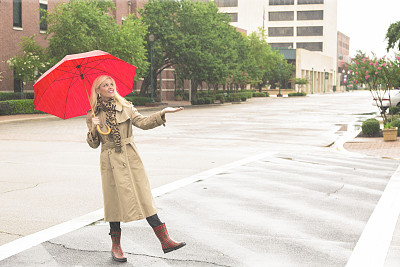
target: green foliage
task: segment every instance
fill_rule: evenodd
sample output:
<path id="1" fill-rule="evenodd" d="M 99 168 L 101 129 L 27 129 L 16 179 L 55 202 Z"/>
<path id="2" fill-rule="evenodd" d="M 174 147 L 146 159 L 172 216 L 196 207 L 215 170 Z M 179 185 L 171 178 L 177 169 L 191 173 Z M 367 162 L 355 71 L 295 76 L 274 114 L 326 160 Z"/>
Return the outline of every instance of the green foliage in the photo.
<path id="1" fill-rule="evenodd" d="M 394 115 L 399 113 L 400 109 L 399 107 L 395 106 L 394 107 L 390 107 L 389 109 L 389 113 Z"/>
<path id="2" fill-rule="evenodd" d="M 67 55 L 85 52 L 93 50 L 102 50 L 108 52 L 121 59 L 138 67 L 135 78 L 139 78 L 142 74 L 147 72 L 148 67 L 144 38 L 147 29 L 140 20 L 136 18 L 132 15 L 127 18 L 123 25 L 118 25 L 112 15 L 115 9 L 114 2 L 110 0 L 72 0 L 66 3 L 62 2 L 57 5 L 53 12 L 48 13 L 46 18 L 48 25 L 47 35 L 49 40 L 49 46 L 48 51 L 53 65 Z"/>
<path id="3" fill-rule="evenodd" d="M 0 101 L 13 100 L 17 99 L 21 99 L 21 95 L 20 93 L 12 92 L 0 92 Z M 32 92 L 28 92 L 30 93 L 25 93 L 24 96 L 25 99 L 34 99 L 34 93 Z"/>
<path id="4" fill-rule="evenodd" d="M 378 58 L 374 55 L 371 57 L 366 56 L 366 54 L 358 51 L 356 56 L 352 59 L 351 63 L 347 65 L 350 72 L 349 83 L 352 84 L 366 84 L 372 95 L 375 100 L 384 124 L 388 123 L 386 113 L 381 108 L 383 105 L 383 99 L 390 98 L 390 92 L 391 88 L 400 84 L 400 57 L 396 55 L 395 60 L 387 59 L 386 57 Z"/>
<path id="5" fill-rule="evenodd" d="M 258 92 L 254 92 L 253 95 L 253 97 L 266 97 L 270 95 L 268 93 Z"/>
<path id="6" fill-rule="evenodd" d="M 294 78 L 294 83 L 296 84 L 303 85 L 308 83 L 308 80 L 305 78 Z"/>
<path id="7" fill-rule="evenodd" d="M 44 49 L 36 43 L 34 39 L 35 35 L 34 35 L 30 37 L 23 37 L 23 38 L 19 45 L 22 49 L 22 52 L 18 55 L 16 55 L 8 60 L 7 59 L 7 63 L 10 69 L 15 71 L 15 75 L 14 77 L 22 82 L 22 90 L 21 95 L 23 95 L 23 85 L 29 82 L 33 82 L 43 74 L 51 64 L 46 61 L 45 56 Z"/>
<path id="8" fill-rule="evenodd" d="M 255 58 L 257 69 L 253 74 L 253 80 L 256 81 L 257 85 L 261 88 L 268 84 L 274 84 L 281 81 L 283 84 L 291 78 L 294 66 L 290 64 L 285 60 L 283 55 L 279 53 L 279 51 L 271 48 L 266 41 L 266 35 L 265 30 L 260 30 L 257 32 L 252 32 L 248 37 L 250 42 L 251 52 L 252 56 Z"/>
<path id="9" fill-rule="evenodd" d="M 224 13 L 218 12 L 217 6 L 212 2 L 207 3 L 198 1 L 181 0 L 183 1 L 149 1 L 140 12 L 144 22 L 148 27 L 148 31 L 155 36 L 154 47 L 154 76 L 164 69 L 173 66 L 179 79 L 192 79 L 192 96 L 196 98 L 197 87 L 203 80 L 212 84 L 225 84 L 228 78 L 234 77 L 235 81 L 242 81 L 247 76 L 245 68 L 239 70 L 240 62 L 244 62 L 244 56 L 240 56 L 238 49 L 240 45 L 246 52 L 246 46 L 243 42 L 244 38 L 236 29 L 229 24 L 229 16 Z M 142 92 L 149 83 L 150 78 L 148 76 L 142 86 Z M 247 62 L 248 67 L 253 65 Z"/>
<path id="10" fill-rule="evenodd" d="M 395 48 L 396 44 L 398 45 L 397 49 L 400 50 L 400 21 L 393 23 L 389 26 L 385 38 L 385 40 L 388 40 L 387 48 L 386 49 L 388 53 L 390 49 Z"/>
<path id="11" fill-rule="evenodd" d="M 392 121 L 391 124 L 392 127 L 397 127 L 398 128 L 398 132 L 400 135 L 400 119 L 396 119 Z"/>
<path id="12" fill-rule="evenodd" d="M 289 93 L 288 95 L 289 97 L 298 96 L 304 96 L 308 95 L 304 92 L 296 92 L 292 93 Z"/>
<path id="13" fill-rule="evenodd" d="M 9 109 L 5 111 L 0 111 L 0 115 L 7 115 L 24 114 L 28 114 L 43 113 L 43 112 L 35 110 L 34 105 L 34 100 L 32 99 L 22 99 L 18 100 L 14 100 L 0 101 L 0 104 L 3 103 L 7 102 L 9 105 Z"/>
<path id="14" fill-rule="evenodd" d="M 380 124 L 378 120 L 374 118 L 369 118 L 371 119 L 368 119 L 362 123 L 362 132 L 367 135 L 370 136 L 378 136 L 380 128 Z"/>
<path id="15" fill-rule="evenodd" d="M 133 96 L 125 96 L 125 99 L 133 103 L 133 105 L 138 106 L 143 106 L 147 103 L 149 103 L 151 102 L 151 98 L 147 97 Z"/>

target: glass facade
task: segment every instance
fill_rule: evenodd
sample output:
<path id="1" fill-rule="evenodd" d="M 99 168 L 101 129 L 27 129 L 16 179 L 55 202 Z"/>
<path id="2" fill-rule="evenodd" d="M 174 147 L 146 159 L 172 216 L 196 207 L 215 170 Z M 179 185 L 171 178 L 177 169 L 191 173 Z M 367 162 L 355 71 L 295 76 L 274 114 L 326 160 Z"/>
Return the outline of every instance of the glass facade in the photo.
<path id="1" fill-rule="evenodd" d="M 293 43 L 269 43 L 269 45 L 273 48 L 293 48 Z"/>
<path id="2" fill-rule="evenodd" d="M 219 7 L 238 7 L 238 0 L 214 0 L 214 3 Z"/>
<path id="3" fill-rule="evenodd" d="M 298 11 L 297 14 L 297 20 L 323 20 L 323 10 L 317 10 L 313 11 Z"/>
<path id="4" fill-rule="evenodd" d="M 44 19 L 44 17 L 47 11 L 47 4 L 42 4 L 41 2 L 40 7 L 40 17 L 39 15 L 40 23 L 40 30 L 42 31 L 46 31 L 47 29 L 47 23 Z"/>
<path id="5" fill-rule="evenodd" d="M 297 36 L 323 36 L 323 26 L 310 26 L 308 27 L 297 27 Z"/>
<path id="6" fill-rule="evenodd" d="M 298 5 L 307 4 L 324 4 L 324 0 L 298 0 Z"/>
<path id="7" fill-rule="evenodd" d="M 296 43 L 297 48 L 302 48 L 311 51 L 323 51 L 323 43 L 321 42 L 300 42 Z"/>
<path id="8" fill-rule="evenodd" d="M 231 18 L 231 22 L 238 22 L 238 13 L 225 13 L 228 14 Z"/>
<path id="9" fill-rule="evenodd" d="M 294 0 L 269 0 L 269 5 L 294 5 Z"/>
<path id="10" fill-rule="evenodd" d="M 268 30 L 268 35 L 272 37 L 285 36 L 294 36 L 294 28 L 292 27 L 269 27 Z"/>
<path id="11" fill-rule="evenodd" d="M 293 21 L 294 19 L 294 11 L 285 11 L 281 12 L 270 12 L 268 13 L 269 17 L 269 21 Z"/>
<path id="12" fill-rule="evenodd" d="M 22 0 L 13 0 L 13 26 L 16 27 L 21 27 L 22 29 Z"/>

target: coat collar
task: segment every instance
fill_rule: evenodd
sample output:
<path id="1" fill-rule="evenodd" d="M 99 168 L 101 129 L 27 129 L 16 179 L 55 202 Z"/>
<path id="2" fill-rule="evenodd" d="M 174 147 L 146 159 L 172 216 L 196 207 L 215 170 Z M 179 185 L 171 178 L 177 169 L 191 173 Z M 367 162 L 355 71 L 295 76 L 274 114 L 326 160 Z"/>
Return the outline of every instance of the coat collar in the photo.
<path id="1" fill-rule="evenodd" d="M 116 101 L 116 110 L 118 111 L 122 111 L 122 106 L 120 102 L 118 101 Z"/>

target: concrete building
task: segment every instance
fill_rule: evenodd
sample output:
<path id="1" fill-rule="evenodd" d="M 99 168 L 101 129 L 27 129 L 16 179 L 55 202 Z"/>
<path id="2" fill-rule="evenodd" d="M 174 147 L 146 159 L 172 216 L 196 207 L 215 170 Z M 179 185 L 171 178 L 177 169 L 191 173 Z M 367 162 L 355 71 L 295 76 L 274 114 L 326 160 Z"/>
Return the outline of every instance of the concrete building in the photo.
<path id="1" fill-rule="evenodd" d="M 282 50 L 283 48 L 296 50 L 296 78 L 305 78 L 310 81 L 306 88 L 307 93 L 324 92 L 333 91 L 336 86 L 337 74 L 337 4 L 337 0 L 269 0 L 267 4 L 267 17 L 266 28 L 268 36 L 267 40 L 271 46 Z"/>

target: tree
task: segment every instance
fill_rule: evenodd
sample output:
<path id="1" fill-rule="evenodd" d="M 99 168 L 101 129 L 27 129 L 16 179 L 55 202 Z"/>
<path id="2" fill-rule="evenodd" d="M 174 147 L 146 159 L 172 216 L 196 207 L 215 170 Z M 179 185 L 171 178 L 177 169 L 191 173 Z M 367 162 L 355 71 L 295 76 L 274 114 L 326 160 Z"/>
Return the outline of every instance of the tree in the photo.
<path id="1" fill-rule="evenodd" d="M 294 67 L 285 60 L 282 54 L 281 54 L 276 50 L 272 49 L 266 41 L 266 37 L 265 30 L 259 29 L 259 31 L 251 33 L 248 38 L 249 38 L 251 46 L 251 52 L 256 62 L 257 70 L 253 72 L 254 81 L 258 86 L 261 93 L 262 88 L 268 84 L 272 84 L 279 83 L 280 85 L 289 80 L 292 75 L 293 69 Z"/>
<path id="2" fill-rule="evenodd" d="M 399 84 L 400 70 L 400 56 L 396 56 L 394 60 L 386 59 L 386 57 L 378 58 L 373 54 L 372 57 L 367 57 L 365 53 L 357 50 L 357 55 L 352 59 L 351 63 L 347 65 L 351 73 L 349 83 L 359 83 L 368 85 L 368 88 L 380 111 L 380 114 L 383 120 L 384 125 L 386 125 L 388 121 L 386 113 L 383 104 L 384 99 L 389 99 L 390 104 L 390 91 L 392 87 Z"/>
<path id="3" fill-rule="evenodd" d="M 141 20 L 131 16 L 125 20 L 124 25 L 118 25 L 115 21 L 111 14 L 115 7 L 114 2 L 110 0 L 72 0 L 66 3 L 61 3 L 56 6 L 53 12 L 47 14 L 46 19 L 48 25 L 47 36 L 49 40 L 48 52 L 53 65 L 67 55 L 91 51 L 92 50 L 102 50 L 107 52 L 138 67 L 135 77 L 136 79 L 147 72 L 147 64 L 144 37 L 146 33 L 146 29 Z"/>
<path id="4" fill-rule="evenodd" d="M 400 37 L 400 21 L 393 23 L 389 26 L 385 38 L 385 40 L 388 40 L 388 44 L 386 49 L 388 53 L 390 48 L 395 48 L 396 45 L 398 45 L 398 50 L 400 50 L 400 41 L 399 43 Z"/>
<path id="5" fill-rule="evenodd" d="M 154 49 L 154 78 L 165 68 L 174 67 L 178 76 L 192 81 L 192 93 L 194 97 L 197 90 L 197 85 L 204 81 L 212 83 L 222 82 L 234 73 L 234 68 L 233 63 L 237 59 L 238 55 L 235 49 L 235 41 L 238 36 L 234 28 L 229 23 L 229 17 L 225 14 L 218 12 L 217 6 L 213 3 L 195 2 L 187 0 L 180 1 L 152 1 L 146 4 L 140 12 L 146 25 L 148 25 L 149 32 L 155 36 Z M 141 93 L 143 94 L 150 81 L 150 77 L 146 77 L 142 87 Z"/>
<path id="6" fill-rule="evenodd" d="M 14 71 L 14 77 L 20 81 L 21 94 L 21 98 L 25 97 L 24 96 L 24 86 L 26 83 L 35 81 L 42 74 L 46 71 L 50 64 L 46 60 L 43 48 L 37 44 L 34 39 L 34 35 L 30 37 L 23 37 L 23 40 L 19 44 L 22 49 L 21 55 L 16 55 L 8 60 L 7 62 L 10 68 L 10 69 Z"/>

